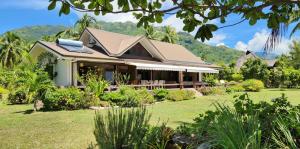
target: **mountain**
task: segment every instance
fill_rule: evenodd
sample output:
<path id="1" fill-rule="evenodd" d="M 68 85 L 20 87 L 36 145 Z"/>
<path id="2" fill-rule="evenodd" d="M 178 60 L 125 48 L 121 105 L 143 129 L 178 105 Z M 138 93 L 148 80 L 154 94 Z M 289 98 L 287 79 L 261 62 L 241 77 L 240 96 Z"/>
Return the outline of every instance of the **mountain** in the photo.
<path id="1" fill-rule="evenodd" d="M 239 56 L 243 55 L 243 52 L 223 46 L 213 46 L 205 44 L 197 40 L 195 40 L 193 36 L 187 33 L 183 32 L 178 32 L 179 39 L 176 43 L 183 45 L 189 50 L 196 55 L 200 57 L 207 62 L 212 63 L 220 64 L 221 63 L 228 64 L 237 60 Z M 55 34 L 67 28 L 68 27 L 62 26 L 55 26 L 48 25 L 44 26 L 36 26 L 26 27 L 14 30 L 12 30 L 23 38 L 29 41 L 33 41 L 41 39 L 42 36 Z M 124 23 L 116 22 L 113 23 L 109 22 L 100 21 L 98 22 L 103 30 L 120 33 L 130 35 L 143 35 L 145 30 L 141 28 L 137 28 L 135 23 L 129 22 Z M 162 28 L 155 28 L 158 30 L 162 30 Z"/>
<path id="2" fill-rule="evenodd" d="M 24 27 L 19 29 L 11 30 L 11 31 L 16 33 L 19 36 L 28 41 L 35 41 L 41 39 L 43 36 L 48 35 L 52 35 L 64 30 L 68 28 L 67 27 L 59 25 L 58 26 L 48 25 L 43 25 L 45 26 L 40 25 L 38 26 L 34 26 Z"/>

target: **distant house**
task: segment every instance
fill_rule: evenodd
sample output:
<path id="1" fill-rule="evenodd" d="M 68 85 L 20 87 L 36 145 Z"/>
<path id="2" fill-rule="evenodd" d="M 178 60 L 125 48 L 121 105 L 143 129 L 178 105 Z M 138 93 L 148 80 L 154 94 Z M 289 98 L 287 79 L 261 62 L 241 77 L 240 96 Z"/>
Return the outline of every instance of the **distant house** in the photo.
<path id="1" fill-rule="evenodd" d="M 78 86 L 82 85 L 78 82 L 77 77 L 85 74 L 90 70 L 101 70 L 105 79 L 114 82 L 113 72 L 117 72 L 121 74 L 129 74 L 130 78 L 130 85 L 137 86 L 167 86 L 181 87 L 195 85 L 201 82 L 201 77 L 203 73 L 218 73 L 218 66 L 206 63 L 182 46 L 148 39 L 144 36 L 131 36 L 90 28 L 86 28 L 82 34 L 79 41 L 68 40 L 64 39 L 58 39 L 56 43 L 37 41 L 31 50 L 30 53 L 33 58 L 37 60 L 40 55 L 45 52 L 49 52 L 56 56 L 56 62 L 53 70 L 56 75 L 54 79 L 58 86 Z"/>
<path id="2" fill-rule="evenodd" d="M 237 70 L 241 70 L 240 69 L 247 60 L 252 58 L 256 59 L 257 58 L 263 60 L 268 66 L 268 68 L 273 68 L 276 62 L 276 60 L 274 59 L 265 59 L 261 58 L 254 53 L 248 50 L 244 53 L 246 54 L 244 54 L 240 57 L 239 58 L 236 63 L 235 67 Z"/>

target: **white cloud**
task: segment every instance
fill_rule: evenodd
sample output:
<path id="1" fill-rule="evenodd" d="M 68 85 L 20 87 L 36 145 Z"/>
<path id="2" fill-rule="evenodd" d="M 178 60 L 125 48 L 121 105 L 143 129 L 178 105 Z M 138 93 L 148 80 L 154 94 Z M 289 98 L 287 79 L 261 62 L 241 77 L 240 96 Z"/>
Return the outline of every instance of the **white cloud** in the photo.
<path id="1" fill-rule="evenodd" d="M 2 1 L 0 7 L 1 8 L 10 8 L 14 7 L 12 8 L 27 9 L 47 9 L 48 5 L 49 5 L 49 1 L 47 0 L 5 0 L 7 1 Z"/>
<path id="2" fill-rule="evenodd" d="M 225 46 L 224 40 L 228 37 L 224 34 L 220 33 L 214 33 L 213 38 L 212 38 L 209 40 L 208 40 L 204 42 L 211 45 L 215 45 L 224 44 Z"/>
<path id="3" fill-rule="evenodd" d="M 126 22 L 128 21 L 136 23 L 137 21 L 133 15 L 133 13 L 127 13 L 111 14 L 107 14 L 103 16 L 101 14 L 97 16 L 90 12 L 88 14 L 95 17 L 96 19 L 108 22 Z M 121 9 L 118 9 L 118 6 L 117 1 L 113 1 L 112 4 L 115 12 L 116 11 Z M 81 18 L 82 17 L 84 13 L 82 12 L 74 11 L 78 16 L 79 17 Z"/>
<path id="4" fill-rule="evenodd" d="M 228 47 L 225 43 L 221 42 L 221 43 L 216 44 L 216 46 L 224 46 Z"/>
<path id="5" fill-rule="evenodd" d="M 247 49 L 247 45 L 241 41 L 238 41 L 235 46 L 235 49 L 243 51 L 246 51 Z"/>
<path id="6" fill-rule="evenodd" d="M 247 43 L 241 42 L 243 41 L 238 41 L 235 46 L 236 49 L 244 51 L 247 50 L 258 52 L 256 51 L 262 51 L 268 38 L 270 33 L 264 29 L 260 31 L 255 33 L 252 39 L 250 39 Z M 281 42 L 276 46 L 276 49 L 274 49 L 274 53 L 281 54 L 286 53 L 291 50 L 290 49 L 289 46 L 292 40 L 293 39 L 282 38 Z"/>

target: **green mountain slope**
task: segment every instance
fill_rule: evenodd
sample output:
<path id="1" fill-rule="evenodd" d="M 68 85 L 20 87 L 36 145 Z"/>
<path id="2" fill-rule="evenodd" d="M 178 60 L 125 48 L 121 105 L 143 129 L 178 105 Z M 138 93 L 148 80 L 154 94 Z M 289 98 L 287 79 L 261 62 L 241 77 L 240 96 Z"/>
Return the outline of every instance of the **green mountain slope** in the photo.
<path id="1" fill-rule="evenodd" d="M 18 35 L 24 39 L 28 41 L 35 41 L 41 39 L 42 37 L 46 35 L 50 35 L 55 34 L 68 28 L 64 26 L 59 25 L 61 26 L 43 25 L 45 26 L 40 25 L 38 26 L 33 26 L 25 27 L 18 29 L 12 30 L 12 32 L 14 32 Z"/>
<path id="2" fill-rule="evenodd" d="M 231 62 L 236 61 L 241 54 L 242 56 L 242 52 L 237 50 L 222 46 L 223 47 L 218 47 L 205 44 L 197 40 L 194 40 L 193 36 L 187 33 L 179 32 L 179 39 L 178 44 L 185 46 L 189 50 L 196 55 L 200 57 L 204 60 L 211 63 L 223 63 L 227 64 Z M 45 26 L 39 26 L 25 27 L 20 29 L 12 30 L 25 39 L 29 41 L 33 41 L 41 39 L 42 36 L 55 34 L 60 31 L 67 28 L 63 26 L 52 26 L 49 25 Z M 123 23 L 115 22 L 115 23 L 99 21 L 98 22 L 103 30 L 120 33 L 130 35 L 142 35 L 145 31 L 141 28 L 136 28 L 136 24 L 129 22 Z M 161 27 L 156 29 L 161 30 Z"/>

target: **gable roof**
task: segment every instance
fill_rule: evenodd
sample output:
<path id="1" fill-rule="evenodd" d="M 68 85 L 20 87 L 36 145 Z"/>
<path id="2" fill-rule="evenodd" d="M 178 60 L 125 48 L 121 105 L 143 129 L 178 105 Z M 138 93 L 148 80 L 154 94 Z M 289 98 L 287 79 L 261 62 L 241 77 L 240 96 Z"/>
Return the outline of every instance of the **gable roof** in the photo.
<path id="1" fill-rule="evenodd" d="M 168 43 L 154 40 L 150 40 L 143 36 L 133 36 L 125 35 L 117 33 L 109 32 L 97 29 L 90 28 L 86 28 L 87 31 L 106 49 L 108 53 L 116 56 L 120 56 L 120 54 L 124 53 L 133 45 L 144 39 L 146 39 L 143 41 L 147 41 L 154 47 L 151 49 L 154 49 L 167 61 L 188 62 L 195 63 L 205 63 L 198 57 L 191 53 L 191 52 L 181 45 Z"/>
<path id="2" fill-rule="evenodd" d="M 86 58 L 103 59 L 110 59 L 117 60 L 117 58 L 107 56 L 107 55 L 90 48 L 86 47 L 84 47 L 91 51 L 91 53 L 84 53 L 72 52 L 67 50 L 53 42 L 37 41 L 35 45 L 33 46 L 32 51 L 36 45 L 40 45 L 45 47 L 52 51 L 53 52 L 61 56 L 68 57 L 77 57 Z"/>

